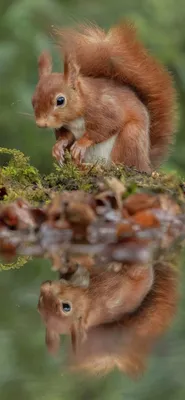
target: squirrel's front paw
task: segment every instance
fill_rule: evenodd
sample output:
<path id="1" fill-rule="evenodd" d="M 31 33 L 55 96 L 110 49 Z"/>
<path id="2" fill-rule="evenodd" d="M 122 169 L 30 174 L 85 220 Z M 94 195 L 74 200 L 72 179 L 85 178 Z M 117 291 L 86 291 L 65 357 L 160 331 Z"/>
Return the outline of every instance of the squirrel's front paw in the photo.
<path id="1" fill-rule="evenodd" d="M 83 162 L 86 151 L 92 144 L 92 141 L 88 139 L 84 138 L 78 139 L 80 140 L 75 141 L 70 150 L 72 157 L 76 162 L 81 163 Z"/>
<path id="2" fill-rule="evenodd" d="M 66 139 L 61 139 L 59 140 L 58 140 L 55 144 L 52 149 L 52 156 L 57 160 L 60 165 L 62 165 L 64 161 L 64 155 L 66 146 L 67 148 L 68 142 Z"/>

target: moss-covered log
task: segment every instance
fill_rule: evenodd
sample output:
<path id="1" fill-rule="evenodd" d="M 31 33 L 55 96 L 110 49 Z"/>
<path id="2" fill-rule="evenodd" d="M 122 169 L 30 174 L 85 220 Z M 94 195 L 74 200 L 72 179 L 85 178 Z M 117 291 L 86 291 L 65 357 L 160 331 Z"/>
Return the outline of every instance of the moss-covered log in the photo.
<path id="1" fill-rule="evenodd" d="M 0 154 L 7 154 L 10 158 L 6 165 L 1 168 L 0 173 L 0 202 L 9 202 L 21 197 L 36 205 L 41 203 L 50 201 L 53 194 L 65 190 L 69 191 L 74 190 L 83 190 L 91 193 L 97 191 L 97 183 L 106 177 L 114 177 L 119 179 L 126 187 L 128 193 L 142 192 L 159 193 L 166 193 L 173 197 L 177 202 L 183 206 L 185 199 L 184 193 L 185 187 L 181 178 L 174 173 L 168 174 L 161 172 L 153 172 L 150 176 L 145 173 L 140 173 L 133 168 L 129 168 L 121 165 L 120 166 L 112 165 L 109 167 L 97 164 L 77 166 L 72 161 L 69 154 L 67 154 L 65 163 L 62 168 L 55 164 L 53 171 L 48 175 L 41 175 L 38 170 L 29 163 L 29 158 L 19 151 L 14 149 L 10 149 L 0 148 Z"/>
<path id="2" fill-rule="evenodd" d="M 146 203 L 143 209 L 147 214 L 136 216 L 137 222 L 142 225 L 144 220 L 144 225 L 148 224 L 148 217 L 147 213 L 150 208 L 150 197 L 156 201 L 158 209 L 169 211 L 171 216 L 176 215 L 175 205 L 177 205 L 178 213 L 181 217 L 184 213 L 185 206 L 184 185 L 182 179 L 175 174 L 167 174 L 160 172 L 154 172 L 150 175 L 143 173 L 142 174 L 132 168 L 112 165 L 108 167 L 98 164 L 76 166 L 71 160 L 69 155 L 67 155 L 65 164 L 62 168 L 54 164 L 54 171 L 47 176 L 40 174 L 38 170 L 29 164 L 29 158 L 24 156 L 20 151 L 0 148 L 0 153 L 6 153 L 10 158 L 0 172 L 0 202 L 1 206 L 11 204 L 17 199 L 21 198 L 29 202 L 29 207 L 37 211 L 38 207 L 47 210 L 44 218 L 48 218 L 51 213 L 47 205 L 51 202 L 52 206 L 56 210 L 56 195 L 60 193 L 74 191 L 88 192 L 92 196 L 91 200 L 97 199 L 98 193 L 102 194 L 102 190 L 106 190 L 105 182 L 110 182 L 111 177 L 117 178 L 117 181 L 111 181 L 111 187 L 107 186 L 107 190 L 111 190 L 116 200 L 117 207 L 125 207 L 125 200 L 133 202 L 132 207 L 138 207 L 137 203 L 140 201 L 136 194 L 146 194 Z M 177 259 L 179 255 L 179 246 L 182 246 L 183 236 L 182 232 L 183 228 L 182 220 L 174 220 L 174 225 L 176 230 L 176 222 L 181 224 L 178 232 L 173 231 L 172 237 L 175 241 L 169 242 L 163 253 L 163 258 L 171 260 L 172 264 L 177 264 Z M 19 257 L 15 262 L 11 260 L 10 263 L 1 263 L 0 269 L 15 268 L 21 266 L 27 261 L 27 257 L 25 257 L 19 252 Z M 74 224 L 66 216 L 62 215 L 63 211 L 59 210 L 60 216 L 60 221 L 67 223 L 70 229 L 74 229 Z M 38 225 L 42 223 L 42 216 L 38 213 L 34 214 L 37 220 L 35 225 L 35 220 L 30 223 L 38 229 Z M 75 219 L 79 221 L 79 226 L 83 225 L 80 219 L 81 211 L 77 208 L 75 211 Z M 155 217 L 153 223 L 150 215 L 149 223 L 152 224 L 149 228 L 156 229 L 155 222 Z M 158 217 L 160 227 L 159 232 L 164 222 L 164 216 Z M 124 215 L 124 220 L 130 224 L 130 219 L 132 215 Z M 11 229 L 19 231 L 21 224 L 14 225 Z M 1 224 L 6 220 L 7 227 L 9 227 L 6 217 L 1 217 Z M 12 210 L 17 213 L 17 205 L 14 203 Z M 120 182 L 122 186 L 115 187 L 116 182 Z M 72 195 L 71 199 L 78 202 L 78 199 Z M 101 217 L 93 210 L 96 215 L 96 220 Z M 173 200 L 173 207 L 167 202 Z M 120 197 L 120 191 L 123 186 L 124 190 Z M 119 223 L 123 219 L 123 215 L 121 214 Z M 16 236 L 15 231 L 12 236 Z M 112 202 L 113 211 L 115 211 Z M 4 243 L 0 245 L 4 247 Z"/>

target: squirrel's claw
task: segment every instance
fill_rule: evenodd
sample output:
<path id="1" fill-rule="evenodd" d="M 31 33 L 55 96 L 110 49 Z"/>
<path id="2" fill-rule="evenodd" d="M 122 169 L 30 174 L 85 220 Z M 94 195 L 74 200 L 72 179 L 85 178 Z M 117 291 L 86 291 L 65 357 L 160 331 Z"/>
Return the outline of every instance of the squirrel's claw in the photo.
<path id="1" fill-rule="evenodd" d="M 86 147 L 82 146 L 81 147 L 78 143 L 78 141 L 76 141 L 71 148 L 71 154 L 73 159 L 77 162 L 82 163 L 84 159 L 85 153 L 87 149 Z"/>
<path id="2" fill-rule="evenodd" d="M 66 140 L 58 140 L 55 144 L 52 149 L 52 156 L 57 160 L 60 165 L 62 165 L 64 161 L 64 151 L 68 144 L 68 141 Z"/>
<path id="3" fill-rule="evenodd" d="M 93 143 L 92 140 L 88 139 L 88 138 L 84 136 L 78 140 L 76 140 L 72 146 L 70 151 L 71 151 L 72 158 L 77 162 L 82 163 L 84 159 L 85 154 L 87 150 L 92 144 Z"/>

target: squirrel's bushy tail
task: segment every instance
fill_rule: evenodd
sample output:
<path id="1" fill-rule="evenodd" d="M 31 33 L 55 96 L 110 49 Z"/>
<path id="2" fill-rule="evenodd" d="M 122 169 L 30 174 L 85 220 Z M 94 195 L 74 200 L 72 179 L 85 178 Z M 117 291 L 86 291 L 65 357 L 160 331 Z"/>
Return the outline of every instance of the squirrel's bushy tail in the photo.
<path id="1" fill-rule="evenodd" d="M 59 40 L 59 44 L 62 50 L 63 56 L 73 54 L 82 74 L 86 76 L 99 77 L 104 77 L 117 80 L 121 83 L 128 85 L 134 89 L 148 109 L 150 116 L 151 161 L 154 167 L 165 157 L 169 146 L 173 140 L 173 135 L 175 128 L 175 91 L 172 78 L 167 70 L 157 61 L 151 56 L 140 41 L 138 40 L 134 26 L 127 22 L 118 25 L 110 29 L 107 33 L 97 26 L 91 25 L 86 25 L 80 26 L 76 29 L 65 29 L 56 31 Z"/>

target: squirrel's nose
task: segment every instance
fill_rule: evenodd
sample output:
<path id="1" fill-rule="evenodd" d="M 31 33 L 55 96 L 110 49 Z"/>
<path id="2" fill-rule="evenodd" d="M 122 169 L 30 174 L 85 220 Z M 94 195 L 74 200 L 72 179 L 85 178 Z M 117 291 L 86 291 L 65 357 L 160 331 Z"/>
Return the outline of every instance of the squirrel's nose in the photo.
<path id="1" fill-rule="evenodd" d="M 36 120 L 36 125 L 40 128 L 44 128 L 48 127 L 47 121 L 44 119 L 40 119 Z"/>

